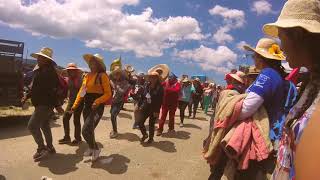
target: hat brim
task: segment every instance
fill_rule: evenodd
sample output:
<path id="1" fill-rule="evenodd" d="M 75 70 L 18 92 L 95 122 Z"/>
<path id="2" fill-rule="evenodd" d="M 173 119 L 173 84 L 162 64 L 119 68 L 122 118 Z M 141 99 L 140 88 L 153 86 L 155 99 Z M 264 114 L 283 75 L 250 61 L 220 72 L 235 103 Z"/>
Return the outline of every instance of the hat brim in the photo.
<path id="1" fill-rule="evenodd" d="M 278 37 L 279 35 L 279 28 L 285 28 L 283 29 L 290 28 L 300 27 L 311 33 L 320 33 L 320 24 L 318 21 L 312 20 L 308 20 L 298 19 L 300 20 L 294 19 L 287 19 L 285 20 L 278 20 L 277 22 L 273 23 L 269 23 L 264 25 L 263 28 L 264 33 L 270 36 L 274 37 Z"/>
<path id="2" fill-rule="evenodd" d="M 170 69 L 169 68 L 166 64 L 160 64 L 158 65 L 157 65 L 148 70 L 148 75 L 149 75 L 153 72 L 157 72 L 157 70 L 161 70 L 162 72 L 159 77 L 163 80 L 167 79 L 168 78 Z"/>
<path id="3" fill-rule="evenodd" d="M 38 59 L 38 56 L 41 56 L 49 60 L 55 65 L 56 65 L 56 62 L 50 57 L 44 54 L 40 53 L 32 53 L 30 56 L 36 59 Z"/>
<path id="4" fill-rule="evenodd" d="M 239 81 L 239 82 L 244 84 L 244 80 L 236 75 L 237 74 L 230 74 L 231 77 L 236 80 Z"/>
<path id="5" fill-rule="evenodd" d="M 102 59 L 98 58 L 92 54 L 85 54 L 84 53 L 83 58 L 89 66 L 90 61 L 93 59 L 94 59 L 101 65 L 104 70 L 105 71 L 106 71 L 106 67 Z"/>
<path id="6" fill-rule="evenodd" d="M 266 52 L 262 51 L 258 49 L 256 49 L 248 45 L 244 45 L 243 48 L 248 51 L 254 52 L 260 55 L 265 58 L 273 60 L 285 61 L 286 60 L 285 58 L 281 58 L 277 56 L 274 56 Z"/>

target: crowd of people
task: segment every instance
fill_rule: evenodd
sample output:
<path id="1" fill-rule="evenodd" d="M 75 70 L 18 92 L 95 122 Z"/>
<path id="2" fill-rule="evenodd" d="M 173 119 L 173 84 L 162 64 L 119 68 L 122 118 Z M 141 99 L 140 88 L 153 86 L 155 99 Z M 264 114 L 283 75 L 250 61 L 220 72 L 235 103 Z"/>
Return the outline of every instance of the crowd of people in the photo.
<path id="1" fill-rule="evenodd" d="M 59 140 L 60 144 L 79 144 L 84 138 L 89 147 L 83 156 L 91 156 L 93 162 L 97 160 L 101 151 L 96 143 L 94 131 L 103 115 L 106 104 L 111 105 L 111 113 L 112 130 L 109 138 L 118 138 L 117 117 L 128 97 L 133 98 L 134 108 L 134 116 L 133 129 L 141 129 L 141 143 L 153 143 L 155 134 L 160 137 L 163 132 L 166 119 L 169 113 L 168 133 L 175 133 L 175 115 L 178 107 L 180 111 L 180 127 L 184 126 L 185 117 L 196 118 L 199 104 L 207 115 L 210 107 L 213 111 L 210 122 L 210 129 L 208 137 L 203 141 L 203 157 L 210 165 L 211 174 L 209 179 L 308 179 L 315 177 L 318 157 L 316 149 L 312 149 L 320 146 L 318 142 L 312 141 L 312 137 L 319 134 L 319 123 L 315 119 L 319 116 L 318 107 L 320 84 L 319 60 L 320 56 L 317 44 L 320 39 L 320 2 L 316 0 L 289 0 L 285 4 L 277 22 L 264 25 L 263 30 L 266 35 L 279 38 L 282 44 L 272 38 L 260 38 L 255 48 L 245 44 L 244 48 L 254 61 L 254 65 L 245 72 L 233 70 L 224 77 L 227 84 L 225 88 L 214 83 L 201 82 L 199 78 L 191 79 L 185 75 L 180 79 L 163 63 L 149 69 L 147 73 L 141 73 L 133 74 L 134 70 L 131 66 L 123 69 L 119 58 L 110 67 L 110 73 L 106 73 L 106 67 L 102 56 L 98 54 L 86 54 L 82 56 L 90 68 L 90 72 L 84 73 L 79 69 L 75 63 L 69 63 L 66 70 L 68 78 L 66 86 L 55 68 L 56 64 L 52 57 L 52 49 L 44 48 L 38 53 L 30 55 L 37 59 L 38 64 L 35 68 L 30 91 L 21 101 L 31 98 L 35 110 L 29 121 L 28 128 L 38 146 L 37 150 L 33 157 L 35 161 L 40 161 L 51 153 L 55 153 L 49 121 L 53 108 L 63 114 L 64 137 Z M 307 67 L 309 80 L 297 81 L 300 67 Z M 73 114 L 75 130 L 73 142 L 71 141 L 69 121 Z M 296 69 L 290 74 L 286 73 L 282 65 L 282 61 L 288 61 L 291 67 Z M 68 101 L 65 110 L 61 109 L 65 98 L 63 87 L 67 87 Z M 144 124 L 149 118 L 149 134 Z M 82 127 L 80 121 L 81 113 L 85 122 Z M 46 145 L 43 140 L 42 132 L 45 137 Z M 154 127 L 158 120 L 158 129 Z"/>

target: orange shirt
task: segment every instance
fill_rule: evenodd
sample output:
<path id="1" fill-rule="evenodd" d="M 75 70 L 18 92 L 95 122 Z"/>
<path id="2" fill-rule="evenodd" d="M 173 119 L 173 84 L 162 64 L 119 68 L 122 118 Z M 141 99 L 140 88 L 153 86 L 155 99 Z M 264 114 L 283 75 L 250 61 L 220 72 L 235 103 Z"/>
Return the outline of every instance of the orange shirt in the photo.
<path id="1" fill-rule="evenodd" d="M 87 93 L 93 93 L 102 94 L 102 96 L 96 99 L 94 103 L 98 105 L 99 105 L 108 101 L 112 94 L 110 84 L 109 79 L 106 73 L 102 73 L 101 76 L 101 83 L 96 83 L 96 78 L 98 74 L 99 73 L 88 73 L 84 78 L 82 84 L 82 85 L 77 95 L 77 97 L 74 104 L 72 108 L 75 109 L 79 106 L 80 103 L 83 99 L 82 95 L 81 95 L 84 90 Z"/>

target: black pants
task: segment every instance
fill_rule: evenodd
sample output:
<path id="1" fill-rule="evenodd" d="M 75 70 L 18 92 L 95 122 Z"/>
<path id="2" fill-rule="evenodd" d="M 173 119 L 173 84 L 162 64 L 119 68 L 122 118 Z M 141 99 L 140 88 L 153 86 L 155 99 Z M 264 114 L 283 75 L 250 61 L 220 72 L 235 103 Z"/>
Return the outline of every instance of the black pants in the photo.
<path id="1" fill-rule="evenodd" d="M 98 149 L 98 146 L 95 140 L 95 136 L 94 131 L 100 120 L 103 114 L 104 110 L 104 105 L 99 105 L 94 111 L 91 107 L 95 99 L 96 99 L 102 95 L 100 94 L 86 94 L 84 100 L 84 107 L 83 111 L 84 123 L 82 130 L 82 134 L 84 138 L 88 144 L 90 149 Z"/>
<path id="2" fill-rule="evenodd" d="M 222 149 L 222 152 L 216 165 L 214 166 L 210 166 L 210 171 L 211 173 L 208 179 L 209 180 L 220 180 L 224 172 L 224 170 L 228 161 L 228 157 L 227 156 L 223 151 Z"/>
<path id="3" fill-rule="evenodd" d="M 122 107 L 124 103 L 122 102 L 118 102 L 120 103 L 115 103 L 111 105 L 110 114 L 111 112 L 111 120 L 114 133 L 115 132 L 117 132 L 117 117 L 120 112 Z"/>
<path id="4" fill-rule="evenodd" d="M 73 116 L 74 128 L 75 126 L 74 138 L 79 141 L 81 141 L 81 123 L 80 121 L 81 115 L 83 108 L 83 103 L 81 103 L 79 107 L 74 111 Z M 65 112 L 63 116 L 63 124 L 65 135 L 64 137 L 68 139 L 70 139 L 70 124 L 69 122 L 71 118 L 72 114 L 69 113 L 74 102 L 75 101 L 69 101 L 67 106 L 65 110 Z"/>
<path id="5" fill-rule="evenodd" d="M 179 101 L 180 116 L 181 123 L 185 122 L 184 121 L 185 115 L 185 111 L 187 107 L 189 104 L 189 102 L 181 101 Z"/>
<path id="6" fill-rule="evenodd" d="M 149 139 L 153 139 L 154 137 L 155 125 L 156 119 L 159 117 L 156 117 L 152 114 L 154 113 L 146 112 L 142 112 L 142 114 L 141 119 L 137 122 L 139 122 L 139 127 L 142 134 L 143 135 L 147 135 L 146 129 L 145 124 L 144 126 L 146 120 L 147 120 L 148 117 L 149 119 Z"/>
<path id="7" fill-rule="evenodd" d="M 189 107 L 189 116 L 191 116 L 191 113 L 193 109 L 193 117 L 197 116 L 196 115 L 199 104 L 199 103 L 201 99 L 193 99 L 191 105 Z"/>

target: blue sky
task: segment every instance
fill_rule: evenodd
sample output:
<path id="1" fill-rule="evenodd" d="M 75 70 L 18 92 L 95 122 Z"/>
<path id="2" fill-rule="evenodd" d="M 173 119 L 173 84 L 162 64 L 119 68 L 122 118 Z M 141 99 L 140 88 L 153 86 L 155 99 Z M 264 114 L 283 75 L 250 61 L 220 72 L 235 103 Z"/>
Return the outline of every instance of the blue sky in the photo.
<path id="1" fill-rule="evenodd" d="M 281 0 L 93 0 L 88 2 L 75 0 L 61 0 L 57 2 L 53 0 L 22 1 L 16 0 L 0 0 L 0 38 L 25 42 L 25 53 L 37 52 L 41 47 L 51 47 L 54 51 L 54 58 L 58 64 L 64 66 L 70 61 L 74 61 L 81 67 L 87 67 L 81 56 L 85 53 L 99 53 L 104 56 L 106 65 L 110 64 L 112 60 L 121 55 L 123 60 L 123 64 L 131 64 L 139 71 L 144 71 L 156 64 L 164 63 L 168 64 L 172 71 L 178 75 L 185 74 L 204 74 L 219 83 L 223 83 L 223 76 L 226 71 L 241 64 L 251 64 L 252 60 L 243 58 L 244 51 L 238 48 L 239 44 L 247 43 L 254 46 L 260 38 L 264 36 L 261 30 L 263 24 L 276 20 L 285 1 Z"/>

